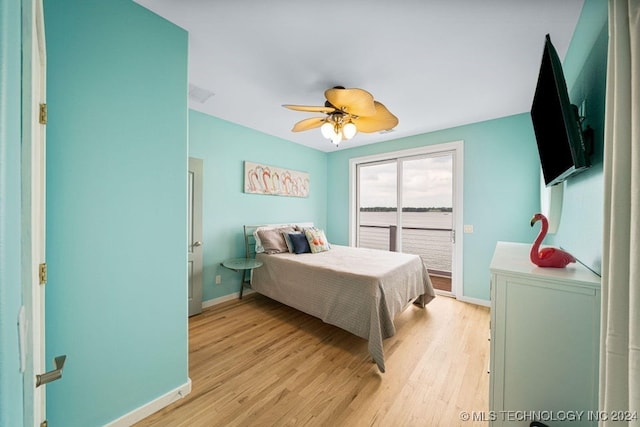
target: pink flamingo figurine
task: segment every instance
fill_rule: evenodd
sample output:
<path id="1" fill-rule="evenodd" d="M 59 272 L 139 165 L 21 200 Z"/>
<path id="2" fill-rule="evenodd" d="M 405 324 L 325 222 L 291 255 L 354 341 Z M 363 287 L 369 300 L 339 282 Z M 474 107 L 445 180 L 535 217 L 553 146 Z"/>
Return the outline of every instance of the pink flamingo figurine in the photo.
<path id="1" fill-rule="evenodd" d="M 539 249 L 542 242 L 548 231 L 548 220 L 542 213 L 536 213 L 531 220 L 531 224 L 532 228 L 537 221 L 541 220 L 542 222 L 541 230 L 533 244 L 530 253 L 530 260 L 538 266 L 545 267 L 564 268 L 568 264 L 576 261 L 572 255 L 560 249 L 548 247 L 541 250 Z"/>

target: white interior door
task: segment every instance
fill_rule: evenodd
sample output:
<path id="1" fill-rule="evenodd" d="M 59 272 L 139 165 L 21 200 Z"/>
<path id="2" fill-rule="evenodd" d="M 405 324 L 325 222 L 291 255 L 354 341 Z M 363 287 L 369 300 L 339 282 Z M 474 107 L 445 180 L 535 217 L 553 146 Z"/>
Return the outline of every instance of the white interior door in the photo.
<path id="1" fill-rule="evenodd" d="M 202 241 L 203 237 L 202 232 L 202 183 L 203 163 L 202 159 L 193 158 L 189 158 L 188 185 L 188 292 L 189 317 L 202 312 L 202 289 L 203 251 Z"/>
<path id="2" fill-rule="evenodd" d="M 41 105 L 45 105 L 46 83 L 46 53 L 43 10 L 41 0 L 33 0 L 29 2 L 23 2 L 23 14 L 25 44 L 25 52 L 30 51 L 30 55 L 23 56 L 23 104 L 22 155 L 23 203 L 22 207 L 23 237 L 22 267 L 23 271 L 23 298 L 24 304 L 19 323 L 21 351 L 21 368 L 23 372 L 24 394 L 24 421 L 26 426 L 40 426 L 46 417 L 45 386 L 36 386 L 36 376 L 46 371 L 45 356 L 45 289 L 46 275 L 45 252 L 45 165 L 46 156 L 45 129 L 46 117 L 41 116 Z"/>

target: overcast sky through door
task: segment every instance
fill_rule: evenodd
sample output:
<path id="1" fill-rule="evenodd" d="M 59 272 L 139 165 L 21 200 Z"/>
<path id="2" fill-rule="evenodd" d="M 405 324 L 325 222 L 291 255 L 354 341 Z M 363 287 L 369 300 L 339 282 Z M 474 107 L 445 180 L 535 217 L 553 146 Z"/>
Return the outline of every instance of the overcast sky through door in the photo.
<path id="1" fill-rule="evenodd" d="M 451 154 L 446 154 L 417 159 L 411 159 L 403 161 L 403 207 L 452 207 L 452 163 L 453 159 Z M 397 201 L 397 183 L 396 162 L 360 166 L 360 207 L 396 207 Z"/>

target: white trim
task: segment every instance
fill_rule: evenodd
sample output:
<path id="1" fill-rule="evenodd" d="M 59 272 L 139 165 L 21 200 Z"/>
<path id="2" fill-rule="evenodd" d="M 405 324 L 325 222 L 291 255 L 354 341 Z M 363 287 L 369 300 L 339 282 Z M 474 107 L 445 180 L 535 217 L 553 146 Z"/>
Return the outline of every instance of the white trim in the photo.
<path id="1" fill-rule="evenodd" d="M 469 303 L 481 306 L 490 307 L 491 305 L 490 301 L 488 300 L 481 299 L 469 297 L 461 296 L 457 298 L 457 300 L 462 302 Z"/>
<path id="2" fill-rule="evenodd" d="M 239 299 L 239 291 L 228 295 L 203 301 L 202 305 L 203 309 L 206 308 L 212 307 L 225 302 Z M 252 289 L 247 289 L 243 292 L 243 296 L 246 296 L 256 292 Z"/>
<path id="3" fill-rule="evenodd" d="M 367 163 L 397 158 L 436 154 L 442 152 L 454 152 L 454 184 L 454 194 L 455 222 L 454 227 L 456 239 L 454 251 L 452 270 L 452 287 L 455 297 L 459 299 L 463 297 L 463 242 L 464 238 L 463 225 L 464 208 L 463 203 L 464 161 L 464 140 L 459 140 L 445 143 L 423 146 L 415 148 L 354 158 L 349 159 L 349 246 L 355 245 L 356 239 L 356 221 L 355 208 L 357 204 L 355 188 L 355 181 L 357 177 L 357 165 L 361 163 Z"/>
<path id="4" fill-rule="evenodd" d="M 46 102 L 46 54 L 44 20 L 42 0 L 22 0 L 23 39 L 21 116 L 22 120 L 21 136 L 22 144 L 21 156 L 22 194 L 21 216 L 22 226 L 22 290 L 25 322 L 21 326 L 19 339 L 24 343 L 25 362 L 23 376 L 23 413 L 25 426 L 40 426 L 46 415 L 46 387 L 35 387 L 36 375 L 47 371 L 45 361 L 45 287 L 39 284 L 39 264 L 45 263 L 46 189 L 46 132 L 43 125 L 39 123 L 39 105 Z"/>
<path id="5" fill-rule="evenodd" d="M 455 298 L 455 296 L 453 293 L 453 292 L 443 290 L 435 288 L 434 289 L 434 290 L 437 296 L 439 295 L 447 297 Z"/>
<path id="6" fill-rule="evenodd" d="M 174 402 L 183 398 L 191 392 L 191 379 L 188 377 L 188 381 L 184 384 L 152 401 L 136 409 L 109 423 L 105 424 L 106 427 L 128 427 L 173 403 Z"/>
<path id="7" fill-rule="evenodd" d="M 463 255 L 464 235 L 463 231 L 464 227 L 464 223 L 463 219 L 464 213 L 463 199 L 464 177 L 464 145 L 463 140 L 448 144 L 455 153 L 454 176 L 455 187 L 454 189 L 455 223 L 455 235 L 456 243 L 454 247 L 455 252 L 454 257 L 454 264 L 452 267 L 454 277 L 453 285 L 456 298 L 464 297 Z"/>

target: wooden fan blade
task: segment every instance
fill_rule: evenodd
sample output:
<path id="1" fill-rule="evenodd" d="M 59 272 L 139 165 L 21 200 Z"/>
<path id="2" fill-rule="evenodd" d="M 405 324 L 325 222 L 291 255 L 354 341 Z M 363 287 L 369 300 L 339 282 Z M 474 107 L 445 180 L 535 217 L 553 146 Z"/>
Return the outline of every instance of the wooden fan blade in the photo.
<path id="1" fill-rule="evenodd" d="M 323 117 L 314 117 L 312 118 L 305 119 L 296 123 L 292 129 L 293 132 L 297 132 L 304 131 L 319 127 L 327 120 Z"/>
<path id="2" fill-rule="evenodd" d="M 285 104 L 283 107 L 293 110 L 298 111 L 314 112 L 329 113 L 336 111 L 334 107 L 314 106 L 292 105 Z"/>
<path id="3" fill-rule="evenodd" d="M 361 116 L 353 120 L 359 132 L 370 133 L 377 132 L 394 128 L 399 123 L 398 118 L 391 113 L 384 105 L 376 101 L 375 102 L 376 113 L 373 115 L 365 117 Z"/>
<path id="4" fill-rule="evenodd" d="M 376 110 L 373 96 L 368 92 L 364 90 L 355 88 L 349 89 L 343 89 L 333 88 L 325 91 L 325 96 L 329 103 L 338 109 L 346 112 L 352 115 L 361 116 L 372 116 L 376 114 Z"/>

